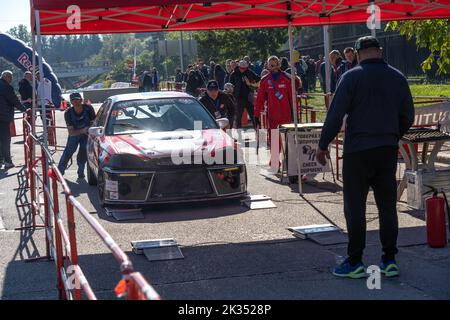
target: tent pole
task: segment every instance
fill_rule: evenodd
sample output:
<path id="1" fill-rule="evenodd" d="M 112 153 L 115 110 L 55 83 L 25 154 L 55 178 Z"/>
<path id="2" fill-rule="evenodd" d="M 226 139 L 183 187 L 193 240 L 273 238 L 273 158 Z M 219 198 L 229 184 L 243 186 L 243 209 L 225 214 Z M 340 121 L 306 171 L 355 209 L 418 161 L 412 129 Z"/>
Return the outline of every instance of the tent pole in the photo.
<path id="1" fill-rule="evenodd" d="M 181 71 L 184 72 L 184 52 L 183 35 L 183 31 L 180 31 L 180 40 L 179 44 L 180 48 L 180 63 Z"/>
<path id="2" fill-rule="evenodd" d="M 299 154 L 298 141 L 298 122 L 297 105 L 296 100 L 297 102 L 297 95 L 295 83 L 296 77 L 296 70 L 294 60 L 293 32 L 292 24 L 290 20 L 288 23 L 289 49 L 290 53 L 291 75 L 291 87 L 292 97 L 291 97 L 293 113 L 294 125 L 294 137 L 295 151 L 297 166 L 299 193 L 300 195 L 303 194 L 302 185 L 301 173 L 300 169 L 301 169 Z"/>
<path id="3" fill-rule="evenodd" d="M 376 24 L 375 5 L 374 0 L 371 0 L 370 3 L 371 22 L 371 36 L 376 37 Z"/>
<path id="4" fill-rule="evenodd" d="M 330 33 L 329 27 L 330 26 L 327 25 L 323 26 L 324 42 L 324 50 L 325 70 L 325 80 L 324 78 L 325 84 L 325 93 L 328 94 L 331 90 L 331 82 L 330 84 L 331 79 L 331 75 L 330 70 L 331 66 L 329 58 L 330 48 L 331 48 Z"/>
<path id="5" fill-rule="evenodd" d="M 40 78 L 38 90 L 39 93 L 38 98 L 42 99 L 44 96 L 44 77 L 42 57 L 41 36 L 40 23 L 40 19 L 39 10 L 35 10 L 37 40 L 36 45 L 38 56 L 38 61 Z M 43 141 L 44 147 L 48 149 L 48 135 L 46 107 L 46 101 L 40 101 L 41 105 L 41 113 L 43 120 Z"/>
<path id="6" fill-rule="evenodd" d="M 32 91 L 33 89 L 32 101 L 31 124 L 31 129 L 34 136 L 36 135 L 35 122 L 37 105 L 36 98 L 37 98 L 36 91 L 36 59 L 35 34 L 35 30 L 36 29 L 32 28 L 32 71 L 31 69 L 32 75 Z M 33 149 L 31 153 L 34 157 L 34 143 L 33 145 Z"/>

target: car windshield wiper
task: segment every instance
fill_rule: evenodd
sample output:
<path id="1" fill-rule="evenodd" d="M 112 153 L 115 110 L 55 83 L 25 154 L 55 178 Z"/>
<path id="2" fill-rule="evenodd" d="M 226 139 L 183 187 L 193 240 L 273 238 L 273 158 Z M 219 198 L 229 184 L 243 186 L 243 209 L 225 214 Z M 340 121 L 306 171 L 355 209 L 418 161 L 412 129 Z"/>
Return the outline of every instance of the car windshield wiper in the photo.
<path id="1" fill-rule="evenodd" d="M 115 123 L 114 126 L 120 126 L 125 127 L 139 129 L 143 129 L 139 126 L 131 123 Z"/>
<path id="2" fill-rule="evenodd" d="M 126 131 L 119 132 L 115 132 L 112 134 L 117 135 L 125 135 L 138 134 L 146 132 L 145 130 L 128 130 Z"/>

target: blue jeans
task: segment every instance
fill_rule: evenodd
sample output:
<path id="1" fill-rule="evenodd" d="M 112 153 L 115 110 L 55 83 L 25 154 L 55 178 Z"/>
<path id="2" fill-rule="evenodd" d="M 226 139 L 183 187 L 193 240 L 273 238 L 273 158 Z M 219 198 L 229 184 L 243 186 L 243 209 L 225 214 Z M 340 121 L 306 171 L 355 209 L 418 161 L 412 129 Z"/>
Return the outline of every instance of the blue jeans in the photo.
<path id="1" fill-rule="evenodd" d="M 77 136 L 68 136 L 67 143 L 65 149 L 58 165 L 59 172 L 64 175 L 67 164 L 75 152 L 79 144 L 79 150 L 77 156 L 77 162 L 78 168 L 77 172 L 79 176 L 84 175 L 84 171 L 87 160 L 87 143 L 88 137 L 85 133 Z"/>

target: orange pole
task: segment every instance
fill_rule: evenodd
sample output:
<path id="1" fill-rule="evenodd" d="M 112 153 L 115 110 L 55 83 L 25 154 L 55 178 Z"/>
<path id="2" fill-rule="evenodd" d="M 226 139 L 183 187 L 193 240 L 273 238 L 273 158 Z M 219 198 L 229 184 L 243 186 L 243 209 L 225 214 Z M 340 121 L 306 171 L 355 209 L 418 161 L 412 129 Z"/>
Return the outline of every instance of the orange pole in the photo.
<path id="1" fill-rule="evenodd" d="M 35 181 L 33 168 L 32 159 L 32 155 L 30 151 L 30 158 L 28 162 L 29 171 L 30 183 L 30 189 L 31 199 L 30 204 L 31 202 L 32 217 L 33 227 L 36 227 L 36 219 L 35 196 L 36 198 L 35 189 Z M 28 138 L 29 140 L 29 144 L 30 150 L 34 150 L 33 149 L 34 142 L 30 135 Z"/>
<path id="2" fill-rule="evenodd" d="M 50 224 L 49 202 L 48 199 L 49 195 L 48 195 L 46 190 L 49 189 L 47 172 L 46 167 L 47 169 L 47 161 L 45 153 L 42 146 L 41 147 L 41 155 L 42 177 L 43 183 L 44 205 L 44 223 L 46 231 L 45 235 L 46 247 L 46 254 L 50 261 L 51 260 L 50 247 L 49 239 L 47 234 Z"/>
<path id="3" fill-rule="evenodd" d="M 72 265 L 78 265 L 77 243 L 76 240 L 75 227 L 74 216 L 73 205 L 70 199 L 70 195 L 66 194 L 67 214 L 69 234 L 71 253 L 71 255 L 70 260 Z M 80 300 L 81 298 L 81 293 L 80 288 L 75 288 L 74 291 L 74 299 L 76 300 Z"/>
<path id="4" fill-rule="evenodd" d="M 59 209 L 58 188 L 57 181 L 56 177 L 50 174 L 53 171 L 49 171 L 49 175 L 51 175 L 52 187 L 53 197 L 54 222 L 55 230 L 55 245 L 56 249 L 57 279 L 57 286 L 59 298 L 61 300 L 67 300 L 66 294 L 63 283 L 61 272 L 64 266 L 64 261 L 63 254 L 62 243 L 59 225 L 58 220 Z"/>

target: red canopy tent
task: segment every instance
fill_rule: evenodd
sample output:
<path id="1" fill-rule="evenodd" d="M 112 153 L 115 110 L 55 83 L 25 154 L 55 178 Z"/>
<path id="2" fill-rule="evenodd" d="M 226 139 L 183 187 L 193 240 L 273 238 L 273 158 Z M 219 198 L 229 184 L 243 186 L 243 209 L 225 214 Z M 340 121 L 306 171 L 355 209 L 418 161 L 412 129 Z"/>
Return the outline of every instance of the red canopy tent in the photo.
<path id="1" fill-rule="evenodd" d="M 374 4 L 380 8 L 379 20 L 383 21 L 446 18 L 450 17 L 450 0 L 267 0 L 243 0 L 239 1 L 207 0 L 83 0 L 30 0 L 31 10 L 31 24 L 33 35 L 37 35 L 37 48 L 40 52 L 40 35 L 49 35 L 120 33 L 137 33 L 142 32 L 200 30 L 244 28 L 288 27 L 291 62 L 293 66 L 293 49 L 292 26 L 325 26 L 336 24 L 365 23 L 371 20 Z M 329 51 L 327 38 L 328 34 L 327 27 L 324 27 L 325 52 Z M 296 100 L 295 86 L 292 80 L 292 101 Z M 329 79 L 329 62 L 325 53 L 327 64 L 325 78 Z M 297 133 L 297 112 L 293 112 L 294 116 L 295 129 Z M 301 194 L 301 179 L 299 179 L 299 189 Z M 40 69 L 42 74 L 42 64 L 39 58 Z"/>
<path id="2" fill-rule="evenodd" d="M 287 27 L 289 19 L 293 26 L 312 26 L 336 24 L 365 23 L 370 15 L 367 10 L 370 3 L 366 0 L 268 0 L 248 0 L 234 1 L 212 0 L 207 1 L 191 0 L 130 0 L 126 1 L 114 0 L 30 0 L 32 12 L 38 11 L 42 35 L 67 34 L 105 33 L 129 33 L 163 31 L 204 30 L 238 28 Z M 381 20 L 386 21 L 398 20 L 443 18 L 450 17 L 450 0 L 377 0 L 373 2 L 381 8 Z M 81 28 L 70 29 L 66 22 L 71 13 L 67 8 L 74 5 L 78 6 L 81 10 Z M 32 25 L 36 14 L 32 13 Z"/>

